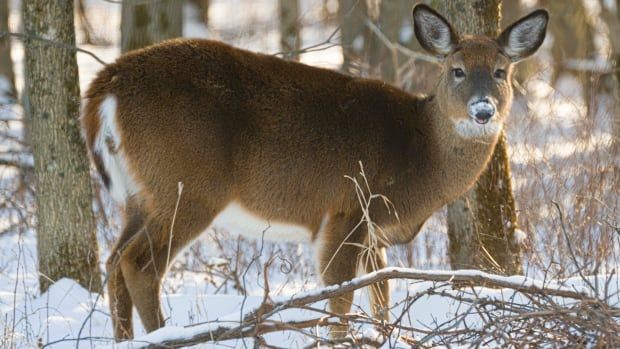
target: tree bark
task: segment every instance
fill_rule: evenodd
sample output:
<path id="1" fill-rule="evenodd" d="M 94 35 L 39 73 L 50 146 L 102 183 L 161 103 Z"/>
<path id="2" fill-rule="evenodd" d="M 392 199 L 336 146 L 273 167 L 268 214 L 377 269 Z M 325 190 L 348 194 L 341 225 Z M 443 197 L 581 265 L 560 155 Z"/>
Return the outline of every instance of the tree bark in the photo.
<path id="1" fill-rule="evenodd" d="M 278 5 L 279 11 L 280 41 L 281 50 L 284 54 L 285 58 L 293 60 L 299 60 L 299 52 L 301 45 L 299 18 L 299 0 L 280 0 Z"/>
<path id="2" fill-rule="evenodd" d="M 10 36 L 5 36 L 0 39 L 0 104 L 13 104 L 17 98 L 15 87 L 15 77 L 13 67 L 13 62 L 11 58 L 11 40 Z M 0 31 L 5 32 L 9 32 L 9 0 L 0 0 Z"/>
<path id="3" fill-rule="evenodd" d="M 563 62 L 567 59 L 592 59 L 596 54 L 594 43 L 596 34 L 595 29 L 583 0 L 565 0 L 561 1 L 553 0 L 541 0 L 539 5 L 546 8 L 553 17 L 549 22 L 548 32 L 552 34 L 553 38 L 553 46 L 551 51 L 555 65 L 551 79 L 551 85 L 555 85 L 558 78 L 563 72 Z M 590 106 L 590 101 L 592 89 L 591 76 L 591 72 L 585 71 L 575 71 L 574 74 L 579 80 L 583 89 L 583 96 L 586 106 Z"/>
<path id="4" fill-rule="evenodd" d="M 615 70 L 614 78 L 615 78 L 613 89 L 614 87 L 615 110 L 613 110 L 612 128 L 612 156 L 616 157 L 614 164 L 616 168 L 620 168 L 620 84 L 620 0 L 616 0 L 615 11 L 607 8 L 601 3 L 603 10 L 602 16 L 608 26 L 609 32 L 609 38 L 611 45 L 611 50 L 610 61 Z"/>
<path id="5" fill-rule="evenodd" d="M 565 0 L 561 1 L 549 0 L 540 0 L 540 6 L 546 8 L 553 16 L 554 20 L 549 22 L 549 31 L 553 36 L 554 40 L 554 44 L 552 48 L 552 54 L 555 62 L 559 63 L 568 58 L 591 58 L 595 53 L 594 40 L 595 32 L 583 0 Z"/>
<path id="6" fill-rule="evenodd" d="M 489 165 L 475 185 L 464 195 L 448 206 L 449 257 L 453 269 L 473 268 L 493 271 L 509 275 L 522 273 L 520 245 L 515 241 L 516 217 L 514 200 L 512 190 L 510 166 L 507 154 L 507 148 L 504 133 L 499 140 Z M 437 0 L 437 7 L 460 32 L 478 35 L 498 36 L 500 29 L 501 0 Z"/>
<path id="7" fill-rule="evenodd" d="M 193 1 L 197 6 L 200 12 L 200 15 L 205 25 L 208 25 L 209 19 L 209 10 L 210 0 L 193 0 Z"/>
<path id="8" fill-rule="evenodd" d="M 55 47 L 26 39 L 25 46 L 26 82 L 32 118 L 32 129 L 37 211 L 37 240 L 41 291 L 45 291 L 55 281 L 64 277 L 73 278 L 90 291 L 102 292 L 102 288 L 95 231 L 96 227 L 92 210 L 92 194 L 89 162 L 79 128 L 79 113 L 80 97 L 76 56 L 74 51 Z M 75 46 L 74 9 L 73 1 L 30 0 L 24 3 L 24 30 L 26 35 L 38 36 L 71 46 Z"/>
<path id="9" fill-rule="evenodd" d="M 83 35 L 83 43 L 90 45 L 105 45 L 110 44 L 106 40 L 97 36 L 94 29 L 91 24 L 87 14 L 86 6 L 83 0 L 76 0 L 77 11 L 80 27 L 82 31 Z"/>
<path id="10" fill-rule="evenodd" d="M 363 55 L 365 38 L 364 39 L 365 28 L 364 19 L 366 15 L 366 2 L 362 0 L 339 0 L 338 15 L 341 28 L 341 42 L 343 54 L 343 63 L 342 70 L 346 72 L 353 72 L 359 64 Z"/>
<path id="11" fill-rule="evenodd" d="M 139 0 L 124 0 L 122 4 L 121 25 L 121 52 L 124 53 L 136 49 L 148 46 L 161 41 L 182 36 L 183 25 L 182 16 L 183 0 L 162 0 L 150 2 L 146 2 Z"/>
<path id="12" fill-rule="evenodd" d="M 392 52 L 380 38 L 371 32 L 369 32 L 366 42 L 367 48 L 368 60 L 371 70 L 371 75 L 381 76 L 382 79 L 395 85 L 399 85 L 398 77 L 396 73 L 398 68 L 398 52 Z M 384 35 L 390 42 L 397 43 L 399 38 L 399 34 L 402 24 L 404 14 L 411 15 L 408 11 L 403 11 L 402 2 L 397 0 L 383 1 L 378 4 L 379 8 L 378 18 L 372 22 Z M 373 18 L 368 14 L 369 19 Z"/>
<path id="13" fill-rule="evenodd" d="M 613 140 L 614 152 L 616 156 L 616 160 L 615 165 L 617 169 L 620 169 L 620 151 L 620 0 L 616 0 L 616 12 L 614 30 L 611 34 L 613 37 L 613 61 L 615 69 L 616 85 L 616 92 L 615 96 L 616 102 L 616 108 L 613 120 L 613 134 L 614 138 Z"/>

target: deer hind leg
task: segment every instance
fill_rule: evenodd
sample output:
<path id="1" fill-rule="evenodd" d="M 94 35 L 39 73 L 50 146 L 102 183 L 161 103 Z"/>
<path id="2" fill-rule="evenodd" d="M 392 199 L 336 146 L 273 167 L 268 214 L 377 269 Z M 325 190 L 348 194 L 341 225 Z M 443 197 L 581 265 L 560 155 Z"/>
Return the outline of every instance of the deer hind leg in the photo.
<path id="1" fill-rule="evenodd" d="M 371 285 L 369 287 L 368 294 L 371 307 L 374 318 L 386 322 L 390 320 L 389 308 L 390 302 L 390 289 L 388 279 Z M 369 246 L 365 243 L 366 247 L 360 255 L 358 260 L 359 270 L 366 273 L 370 273 L 387 267 L 387 260 L 386 247 L 378 246 Z"/>
<path id="2" fill-rule="evenodd" d="M 136 307 L 146 331 L 150 332 L 164 326 L 164 319 L 160 305 L 160 295 L 161 281 L 167 270 L 169 263 L 173 261 L 178 252 L 206 228 L 214 216 L 211 212 L 206 211 L 192 215 L 187 204 L 180 208 L 172 226 L 172 217 L 161 219 L 150 217 L 141 233 L 133 239 L 122 253 L 121 260 L 122 272 L 131 298 Z"/>
<path id="3" fill-rule="evenodd" d="M 356 221 L 347 217 L 339 216 L 333 216 L 327 224 L 323 233 L 319 235 L 318 247 L 319 261 L 319 271 L 322 280 L 325 285 L 332 285 L 337 284 L 354 279 L 357 267 L 356 263 L 360 250 L 359 244 L 363 241 L 360 237 L 362 228 L 358 228 L 359 231 L 352 232 L 356 224 Z M 339 315 L 343 315 L 350 311 L 353 298 L 353 291 L 329 300 L 329 305 L 331 312 Z M 330 337 L 342 337 L 346 335 L 348 327 L 346 321 L 342 321 L 342 325 L 337 325 L 330 327 Z"/>
<path id="4" fill-rule="evenodd" d="M 125 214 L 125 223 L 121 234 L 113 249 L 111 254 L 107 261 L 106 266 L 108 277 L 107 286 L 110 300 L 109 300 L 115 339 L 119 341 L 133 338 L 132 315 L 132 302 L 120 266 L 120 257 L 123 250 L 126 245 L 144 226 L 144 216 L 135 202 L 131 198 L 126 205 Z"/>

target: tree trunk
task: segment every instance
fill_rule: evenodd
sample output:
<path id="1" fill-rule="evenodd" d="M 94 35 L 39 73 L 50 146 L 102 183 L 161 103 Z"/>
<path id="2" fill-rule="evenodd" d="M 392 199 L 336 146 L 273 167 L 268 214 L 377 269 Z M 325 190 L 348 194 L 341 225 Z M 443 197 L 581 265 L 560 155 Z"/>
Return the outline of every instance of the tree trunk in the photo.
<path id="1" fill-rule="evenodd" d="M 78 71 L 75 51 L 49 46 L 37 41 L 26 40 L 25 53 L 26 81 L 32 118 L 32 128 L 37 210 L 37 240 L 41 291 L 45 291 L 52 282 L 64 277 L 73 278 L 90 291 L 102 292 L 102 287 L 98 259 L 98 252 L 92 208 L 92 194 L 89 162 L 79 128 L 79 114 L 80 96 L 78 80 Z M 75 46 L 74 9 L 73 1 L 30 0 L 24 3 L 24 34 L 42 37 L 71 46 Z"/>
<path id="2" fill-rule="evenodd" d="M 10 36 L 6 36 L 0 38 L 0 104 L 13 104 L 16 99 L 15 80 L 13 67 L 13 63 L 11 57 L 11 45 Z M 8 5 L 9 0 L 0 0 L 0 31 L 5 32 L 9 32 L 9 3 Z"/>
<path id="3" fill-rule="evenodd" d="M 363 54 L 365 38 L 364 39 L 365 28 L 364 19 L 366 15 L 366 10 L 365 1 L 361 0 L 339 0 L 338 15 L 341 28 L 341 42 L 343 54 L 343 63 L 342 70 L 346 72 L 351 72 L 358 73 L 361 58 Z"/>
<path id="4" fill-rule="evenodd" d="M 541 0 L 539 5 L 546 8 L 553 15 L 553 20 L 549 20 L 549 26 L 548 30 L 553 36 L 553 46 L 551 51 L 555 65 L 551 81 L 551 85 L 555 85 L 557 79 L 563 72 L 564 66 L 563 62 L 567 59 L 592 59 L 596 54 L 594 43 L 596 31 L 588 13 L 583 0 L 565 0 L 561 1 L 553 0 Z M 583 97 L 587 107 L 590 103 L 592 85 L 591 80 L 592 74 L 587 71 L 577 71 L 573 73 L 579 79 L 584 92 Z"/>
<path id="5" fill-rule="evenodd" d="M 618 168 L 620 168 L 620 0 L 616 0 L 615 9 L 613 11 L 607 8 L 602 3 L 603 12 L 602 16 L 607 24 L 609 31 L 609 38 L 612 50 L 610 58 L 611 64 L 615 68 L 614 95 L 615 103 L 613 113 L 612 128 L 612 156 L 615 156 L 616 160 L 613 164 Z"/>
<path id="6" fill-rule="evenodd" d="M 26 145 L 31 148 L 32 144 L 32 120 L 30 108 L 28 88 L 28 84 L 24 82 L 21 93 L 21 102 L 23 109 L 23 118 L 22 116 L 23 124 L 23 140 Z M 24 31 L 25 15 L 25 5 L 22 0 L 20 3 L 20 9 L 22 28 L 21 27 L 22 32 Z M 22 68 L 22 75 L 24 79 L 28 76 L 27 69 L 27 65 L 23 63 Z M 30 178 L 26 178 L 26 182 L 32 182 Z"/>
<path id="7" fill-rule="evenodd" d="M 104 39 L 97 36 L 94 29 L 91 24 L 87 14 L 86 7 L 83 0 L 76 0 L 77 11 L 80 27 L 82 31 L 83 37 L 83 43 L 90 45 L 106 45 L 111 44 Z"/>
<path id="8" fill-rule="evenodd" d="M 398 52 L 394 52 L 390 50 L 384 41 L 371 31 L 368 31 L 368 38 L 366 42 L 367 47 L 368 61 L 371 71 L 371 75 L 380 76 L 384 80 L 399 86 L 399 80 L 396 73 L 399 65 Z M 397 43 L 399 38 L 399 34 L 405 12 L 409 18 L 410 14 L 409 11 L 403 11 L 402 6 L 402 2 L 397 0 L 383 1 L 378 5 L 380 9 L 376 20 L 372 20 L 372 24 L 378 28 L 391 43 Z M 371 18 L 370 13 L 367 17 Z"/>
<path id="9" fill-rule="evenodd" d="M 299 60 L 299 52 L 301 45 L 299 17 L 299 0 L 279 0 L 279 15 L 280 37 L 280 46 L 285 58 L 293 60 Z"/>
<path id="10" fill-rule="evenodd" d="M 613 61 L 615 69 L 616 85 L 617 90 L 615 95 L 616 103 L 616 108 L 613 120 L 613 135 L 614 137 L 613 142 L 616 158 L 615 166 L 620 169 L 620 147 L 620 0 L 616 0 L 616 11 L 614 31 L 611 35 L 613 35 Z"/>
<path id="11" fill-rule="evenodd" d="M 516 218 L 514 201 L 511 184 L 511 177 L 505 137 L 502 133 L 489 165 L 472 189 L 448 207 L 449 258 L 453 269 L 474 268 L 498 272 L 510 275 L 522 273 L 520 245 L 515 241 Z M 470 34 L 495 36 L 499 34 L 501 0 L 438 0 L 438 8 L 459 31 Z"/>
<path id="12" fill-rule="evenodd" d="M 140 0 L 126 0 L 122 2 L 121 33 L 121 52 L 123 53 L 140 48 L 168 39 L 182 36 L 183 23 L 182 18 L 182 0 L 161 0 L 149 2 L 145 2 Z"/>
<path id="13" fill-rule="evenodd" d="M 200 14 L 201 17 L 205 25 L 208 25 L 209 17 L 209 10 L 210 0 L 193 0 L 193 1 L 197 6 L 199 10 Z"/>

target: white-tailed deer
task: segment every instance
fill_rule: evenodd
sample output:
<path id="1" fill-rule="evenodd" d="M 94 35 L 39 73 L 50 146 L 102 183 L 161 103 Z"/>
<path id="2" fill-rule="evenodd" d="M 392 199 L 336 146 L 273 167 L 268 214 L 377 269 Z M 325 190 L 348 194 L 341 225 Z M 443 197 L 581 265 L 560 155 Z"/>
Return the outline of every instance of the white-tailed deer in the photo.
<path id="1" fill-rule="evenodd" d="M 116 339 L 132 338 L 131 307 L 135 305 L 148 332 L 164 325 L 159 296 L 161 280 L 175 255 L 217 219 L 259 234 L 269 225 L 265 236 L 280 239 L 305 239 L 313 242 L 317 251 L 320 274 L 324 284 L 336 284 L 354 278 L 363 244 L 368 244 L 367 231 L 361 228 L 350 234 L 363 215 L 354 188 L 344 176 L 358 173 L 361 160 L 371 189 L 386 196 L 394 204 L 399 220 L 380 204 L 370 206 L 370 217 L 386 231 L 365 271 L 386 267 L 385 246 L 411 241 L 427 218 L 436 210 L 465 192 L 475 181 L 489 160 L 512 102 L 511 78 L 514 63 L 536 52 L 545 36 L 548 13 L 540 9 L 509 26 L 498 38 L 460 36 L 443 17 L 424 4 L 413 8 L 415 35 L 424 49 L 443 59 L 444 70 L 433 96 L 414 96 L 380 81 L 357 78 L 205 40 L 173 40 L 126 54 L 100 72 L 89 88 L 82 122 L 87 143 L 98 171 L 114 199 L 124 204 L 125 224 L 108 264 L 110 304 Z M 389 301 L 388 282 L 371 287 L 375 316 L 386 318 Z M 342 314 L 350 310 L 352 296 L 329 300 L 331 311 Z M 178 183 L 183 183 L 184 188 L 179 199 Z"/>

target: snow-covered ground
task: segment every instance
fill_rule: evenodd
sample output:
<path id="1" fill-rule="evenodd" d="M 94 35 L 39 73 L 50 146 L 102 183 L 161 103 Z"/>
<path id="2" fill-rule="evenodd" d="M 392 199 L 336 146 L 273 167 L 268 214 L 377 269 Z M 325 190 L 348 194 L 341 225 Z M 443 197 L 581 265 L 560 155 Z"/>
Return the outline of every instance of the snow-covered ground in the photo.
<path id="1" fill-rule="evenodd" d="M 521 207 L 520 215 L 529 218 L 520 220 L 528 249 L 526 271 L 541 284 L 550 284 L 546 270 L 553 276 L 562 271 L 575 268 L 574 263 L 559 251 L 565 242 L 552 224 L 557 224 L 549 195 L 567 209 L 576 207 L 568 219 L 587 219 L 589 212 L 582 209 L 584 200 L 605 201 L 604 213 L 611 224 L 618 224 L 618 198 L 600 200 L 597 192 L 575 193 L 570 190 L 578 181 L 586 181 L 597 174 L 598 168 L 586 168 L 579 176 L 575 175 L 575 163 L 585 166 L 609 141 L 609 130 L 604 126 L 609 112 L 604 106 L 585 115 L 579 83 L 569 77 L 562 78 L 557 89 L 550 86 L 545 70 L 526 84 L 530 99 L 518 98 L 509 127 L 509 138 L 517 199 Z M 282 301 L 316 290 L 318 277 L 311 262 L 312 250 L 301 244 L 272 244 L 242 241 L 218 230 L 207 233 L 173 265 L 163 287 L 162 302 L 168 328 L 146 337 L 138 316 L 134 311 L 135 335 L 145 342 L 188 333 L 214 326 L 235 326 L 243 316 L 263 302 L 263 265 L 271 256 L 277 256 L 269 274 L 271 295 L 274 301 Z M 39 294 L 35 232 L 29 229 L 0 235 L 0 347 L 22 348 L 48 346 L 55 348 L 75 347 L 86 348 L 114 346 L 107 296 L 89 293 L 71 280 L 65 279 L 55 282 L 45 294 Z M 533 299 L 508 289 L 475 288 L 456 291 L 445 285 L 433 292 L 436 282 L 392 281 L 392 319 L 405 314 L 400 325 L 418 330 L 402 334 L 423 340 L 428 332 L 483 327 L 489 320 L 475 311 L 477 307 L 456 298 L 473 297 L 483 300 L 501 300 L 534 308 Z M 199 21 L 195 10 L 190 4 L 185 7 L 185 36 L 219 39 L 247 49 L 270 53 L 278 52 L 278 35 L 274 17 L 277 1 L 211 0 L 211 19 L 208 29 Z M 393 249 L 390 253 L 391 265 L 447 270 L 444 213 L 433 216 L 413 245 Z M 114 43 L 118 42 L 120 5 L 113 2 L 89 0 L 87 5 L 92 23 L 98 34 Z M 303 47 L 325 41 L 336 28 L 319 21 L 321 0 L 304 0 L 302 10 L 304 24 Z M 587 278 L 600 292 L 597 297 L 606 299 L 609 306 L 618 306 L 618 278 L 614 275 L 618 260 L 604 259 L 598 271 L 608 274 Z M 268 344 L 284 347 L 303 347 L 312 343 L 312 335 L 325 335 L 325 328 L 303 334 L 292 331 L 272 333 L 264 337 Z M 111 223 L 108 227 L 100 223 L 99 241 L 101 260 L 105 262 L 114 235 L 118 233 L 118 219 L 111 204 L 102 208 Z M 301 55 L 302 62 L 336 69 L 342 62 L 341 49 L 337 46 Z M 101 67 L 91 56 L 78 54 L 82 92 Z M 590 244 L 618 251 L 618 237 L 606 237 L 602 223 L 600 229 L 587 232 Z M 102 46 L 81 45 L 108 63 L 119 55 L 118 45 Z M 22 89 L 23 49 L 18 41 L 12 41 L 18 90 Z M 317 313 L 295 309 L 276 314 L 279 320 L 317 317 Z M 205 347 L 252 347 L 254 339 L 222 341 Z M 572 289 L 590 289 L 585 279 L 575 278 L 554 281 Z M 368 313 L 369 307 L 364 292 L 356 292 L 354 311 Z M 400 340 L 395 335 L 383 345 L 389 347 L 409 347 L 412 343 Z M 569 308 L 576 303 L 574 299 L 554 298 L 556 304 Z M 19 11 L 11 12 L 11 29 L 18 31 Z M 601 121 L 586 134 L 581 133 L 583 123 Z M 3 185 L 11 181 L 11 170 L 2 170 Z M 576 256 L 581 266 L 586 265 L 588 250 Z M 13 223 L 10 219 L 3 219 L 0 224 L 3 229 Z M 501 309 L 491 314 L 496 317 L 510 313 Z M 19 122 L 9 126 L 13 132 L 19 132 Z M 324 301 L 314 305 L 317 309 L 325 309 Z M 19 116 L 20 110 L 16 107 L 8 112 Z M 431 339 L 427 345 L 443 345 Z M 365 326 L 365 334 L 372 333 L 371 327 Z M 444 291 L 456 297 L 447 297 L 438 291 Z M 142 345 L 139 340 L 127 347 Z M 610 159 L 601 159 L 600 164 L 608 163 Z M 11 145 L 1 144 L 2 151 Z M 409 304 L 420 293 L 421 298 Z M 521 284 L 525 279 L 512 280 Z M 508 332 L 511 328 L 498 328 Z"/>
<path id="2" fill-rule="evenodd" d="M 0 281 L 0 324 L 4 329 L 1 343 L 5 347 L 35 347 L 42 344 L 54 348 L 135 347 L 168 339 L 190 337 L 201 331 L 222 326 L 235 327 L 244 316 L 259 306 L 263 300 L 263 285 L 255 285 L 247 296 L 232 294 L 211 294 L 201 273 L 188 272 L 167 279 L 162 301 L 167 327 L 146 336 L 135 311 L 134 318 L 137 339 L 133 342 L 123 345 L 114 344 L 107 297 L 90 293 L 69 278 L 56 281 L 45 294 L 37 294 L 36 243 L 30 233 L 21 236 L 1 237 L 2 277 Z M 541 300 L 510 289 L 470 288 L 455 291 L 448 283 L 408 280 L 392 281 L 394 289 L 391 312 L 393 320 L 403 316 L 399 326 L 415 328 L 415 332 L 403 330 L 395 331 L 383 347 L 407 348 L 411 344 L 400 339 L 400 335 L 424 339 L 424 331 L 462 330 L 470 328 L 481 328 L 490 318 L 520 315 L 507 309 L 495 309 L 481 315 L 474 304 L 445 296 L 476 298 L 480 303 L 498 300 L 534 312 Z M 585 293 L 605 300 L 610 307 L 620 306 L 618 277 L 601 276 L 587 278 L 598 292 L 593 291 L 583 279 L 574 278 L 557 282 L 529 279 L 522 277 L 498 278 L 498 280 L 524 286 L 530 285 Z M 326 336 L 326 330 L 309 328 L 305 334 L 292 331 L 276 332 L 263 336 L 266 343 L 282 347 L 296 348 L 312 344 L 314 335 Z M 315 284 L 291 285 L 281 288 L 282 276 L 275 274 L 270 279 L 270 288 L 281 291 L 271 298 L 274 303 L 318 292 Z M 308 310 L 288 309 L 277 313 L 269 318 L 277 321 L 313 319 L 325 314 Z M 253 347 L 253 338 L 205 343 L 199 347 Z M 367 315 L 369 308 L 365 292 L 356 292 L 354 311 Z M 434 275 L 481 275 L 478 271 L 447 272 L 443 271 L 422 271 Z M 555 306 L 570 308 L 576 304 L 575 299 L 553 297 Z M 373 335 L 372 326 L 357 326 L 355 332 Z M 312 307 L 323 311 L 327 304 L 323 300 Z M 427 345 L 442 345 L 436 338 L 428 341 Z M 248 283 L 259 282 L 255 276 L 247 276 Z M 501 331 L 510 332 L 511 328 L 496 326 Z"/>

